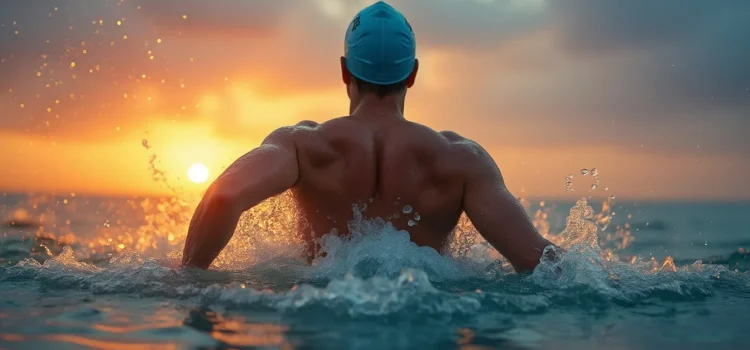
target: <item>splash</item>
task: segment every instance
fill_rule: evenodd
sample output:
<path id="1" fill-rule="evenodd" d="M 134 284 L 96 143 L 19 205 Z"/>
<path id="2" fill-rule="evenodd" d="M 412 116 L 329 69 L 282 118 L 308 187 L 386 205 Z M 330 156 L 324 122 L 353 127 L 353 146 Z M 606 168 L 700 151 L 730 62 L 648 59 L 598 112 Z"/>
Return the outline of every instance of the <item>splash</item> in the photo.
<path id="1" fill-rule="evenodd" d="M 549 220 L 553 208 L 542 201 L 533 211 L 531 202 L 521 198 L 521 203 L 532 215 L 534 225 L 540 233 L 567 252 L 554 261 L 543 260 L 533 274 L 521 280 L 542 296 L 528 297 L 502 291 L 502 287 L 485 287 L 476 291 L 470 286 L 476 283 L 492 286 L 516 276 L 510 264 L 482 238 L 466 216 L 462 216 L 442 252 L 410 243 L 408 232 L 398 230 L 385 219 L 363 219 L 360 207 L 355 207 L 355 218 L 349 225 L 350 235 L 325 234 L 319 240 L 321 252 L 311 266 L 303 258 L 306 246 L 296 227 L 303 224 L 290 191 L 262 203 L 243 215 L 233 239 L 216 260 L 212 278 L 177 269 L 193 205 L 179 193 L 167 198 L 129 199 L 125 208 L 99 203 L 95 215 L 103 219 L 91 239 L 73 233 L 75 225 L 66 224 L 71 240 L 39 243 L 38 255 L 21 261 L 0 278 L 35 278 L 65 288 L 82 288 L 107 293 L 131 293 L 182 298 L 199 298 L 209 303 L 255 307 L 260 305 L 286 312 L 299 312 L 308 308 L 322 307 L 339 310 L 349 317 L 396 314 L 405 312 L 472 313 L 484 305 L 523 312 L 537 312 L 557 303 L 577 303 L 568 297 L 559 295 L 559 290 L 573 290 L 601 299 L 619 302 L 634 302 L 666 293 L 680 297 L 703 298 L 712 293 L 712 281 L 728 271 L 722 266 L 697 264 L 677 266 L 670 256 L 662 262 L 617 255 L 632 239 L 627 225 L 610 228 L 615 197 L 611 196 L 602 201 L 600 212 L 593 209 L 590 198 L 581 198 L 570 208 L 563 231 L 555 233 Z M 43 216 L 30 212 L 29 217 L 39 217 L 44 229 L 70 215 L 90 214 L 94 202 L 70 195 L 66 198 L 37 196 L 31 208 L 49 213 Z M 471 292 L 470 297 L 443 291 L 445 285 Z M 436 300 L 427 306 L 417 303 L 420 298 Z M 598 170 L 592 168 L 590 175 L 599 176 Z M 138 220 L 128 221 L 134 212 Z"/>
<path id="2" fill-rule="evenodd" d="M 699 262 L 678 267 L 670 257 L 662 263 L 653 260 L 629 262 L 617 259 L 611 250 L 602 248 L 597 244 L 598 228 L 593 210 L 585 199 L 580 199 L 570 211 L 565 230 L 553 238 L 567 252 L 555 260 L 543 260 L 533 274 L 521 277 L 508 270 L 489 255 L 474 254 L 479 251 L 488 252 L 483 242 L 466 240 L 466 245 L 454 243 L 460 250 L 452 255 L 441 254 L 430 248 L 417 246 L 409 240 L 408 232 L 397 230 L 386 220 L 356 218 L 351 224 L 351 235 L 344 237 L 333 234 L 323 235 L 320 242 L 325 256 L 319 256 L 311 265 L 299 259 L 292 259 L 297 253 L 293 238 L 239 236 L 251 246 L 227 252 L 218 269 L 213 271 L 176 270 L 170 257 L 149 257 L 127 248 L 100 266 L 79 259 L 71 247 L 64 247 L 61 253 L 41 263 L 29 257 L 11 268 L 0 269 L 0 281 L 36 280 L 51 288 L 68 288 L 90 290 L 96 293 L 123 293 L 162 298 L 195 299 L 206 305 L 254 309 L 260 308 L 302 317 L 319 315 L 321 309 L 342 319 L 385 317 L 416 320 L 425 317 L 457 317 L 495 312 L 509 314 L 534 314 L 557 308 L 598 308 L 679 300 L 702 300 L 712 295 L 717 287 L 726 284 L 740 286 L 747 282 L 746 276 L 717 265 L 705 265 Z M 239 231 L 262 228 L 269 234 L 285 232 L 283 226 L 264 226 L 272 215 L 262 220 L 250 217 Z M 268 246 L 291 248 L 287 252 L 244 259 L 236 255 L 261 253 Z M 266 211 L 287 210 L 288 198 L 282 196 L 269 202 Z M 467 237 L 472 235 L 465 226 Z"/>
<path id="3" fill-rule="evenodd" d="M 303 238 L 298 235 L 298 225 L 303 225 L 305 221 L 300 221 L 299 209 L 296 205 L 291 192 L 288 191 L 266 200 L 242 215 L 236 231 L 232 239 L 225 249 L 217 258 L 213 265 L 219 268 L 233 268 L 251 265 L 277 257 L 301 258 L 306 252 Z"/>
<path id="4" fill-rule="evenodd" d="M 351 225 L 350 235 L 344 237 L 334 234 L 326 234 L 320 240 L 322 255 L 314 261 L 309 277 L 314 279 L 323 278 L 341 277 L 350 273 L 360 277 L 381 276 L 391 276 L 398 275 L 404 267 L 418 269 L 429 275 L 431 280 L 455 279 L 464 275 L 466 271 L 454 263 L 452 259 L 443 255 L 430 247 L 420 247 L 410 241 L 409 232 L 396 230 L 391 223 L 381 219 L 363 219 L 360 214 Z"/>
<path id="5" fill-rule="evenodd" d="M 299 216 L 291 194 L 287 192 L 264 202 L 243 215 L 234 238 L 217 260 L 213 272 L 177 269 L 183 233 L 174 231 L 183 216 L 171 217 L 170 213 L 185 211 L 180 202 L 143 200 L 128 203 L 152 216 L 139 227 L 141 234 L 161 237 L 172 234 L 171 254 L 155 255 L 163 241 L 134 241 L 104 261 L 86 260 L 86 245 L 67 245 L 57 252 L 44 248 L 49 258 L 41 262 L 30 257 L 9 268 L 0 270 L 0 281 L 36 280 L 50 287 L 90 290 L 96 293 L 122 293 L 163 298 L 194 299 L 205 305 L 268 310 L 297 317 L 317 317 L 322 310 L 333 317 L 345 320 L 395 317 L 401 320 L 422 320 L 426 317 L 454 318 L 491 313 L 500 315 L 544 313 L 553 308 L 608 308 L 617 305 L 655 305 L 666 302 L 704 300 L 722 286 L 739 289 L 747 283 L 747 276 L 720 265 L 706 265 L 699 262 L 689 265 L 677 265 L 670 256 L 663 261 L 618 256 L 619 248 L 627 244 L 625 239 L 610 245 L 612 240 L 617 241 L 619 229 L 610 227 L 614 197 L 607 197 L 598 213 L 587 198 L 580 198 L 570 209 L 562 232 L 554 233 L 549 218 L 552 208 L 542 201 L 535 211 L 528 200 L 520 201 L 532 214 L 535 227 L 566 252 L 553 260 L 544 259 L 530 276 L 517 276 L 509 265 L 478 233 L 466 216 L 462 216 L 442 254 L 428 247 L 420 247 L 411 242 L 407 231 L 397 230 L 388 220 L 362 218 L 363 206 L 354 206 L 354 219 L 349 224 L 350 235 L 325 234 L 319 240 L 321 253 L 310 265 L 301 258 L 305 246 L 302 239 L 294 234 Z"/>
<path id="6" fill-rule="evenodd" d="M 189 196 L 170 184 L 167 174 L 159 169 L 156 155 L 151 154 L 149 163 L 154 179 L 172 192 L 171 197 L 126 199 L 123 206 L 75 196 L 33 196 L 18 207 L 32 209 L 33 213 L 24 213 L 25 217 L 39 218 L 40 228 L 34 233 L 36 258 L 40 263 L 51 256 L 38 245 L 44 242 L 52 254 L 59 254 L 64 246 L 72 246 L 78 260 L 103 263 L 125 251 L 131 251 L 147 257 L 166 257 L 175 267 L 180 260 L 190 218 L 199 198 Z M 255 265 L 276 258 L 299 259 L 306 254 L 305 240 L 297 234 L 299 225 L 305 225 L 290 191 L 264 201 L 264 202 L 242 215 L 233 239 L 215 261 L 214 267 L 231 270 Z M 612 216 L 613 197 L 607 197 L 598 213 L 593 210 L 585 198 L 571 209 L 565 230 L 557 235 L 548 220 L 552 208 L 543 202 L 533 211 L 529 200 L 521 199 L 521 203 L 531 213 L 534 225 L 544 237 L 562 246 L 586 245 L 590 247 L 598 245 L 607 246 L 604 250 L 609 256 L 616 256 L 615 251 L 625 248 L 632 239 L 627 224 L 613 231 L 608 229 Z M 506 271 L 512 271 L 510 264 L 482 238 L 466 215 L 462 215 L 441 253 L 451 259 L 483 264 L 498 263 Z M 362 232 L 387 231 L 387 222 L 365 224 L 360 215 L 350 230 L 358 240 Z M 76 221 L 85 221 L 84 216 L 93 214 L 101 220 L 95 227 L 76 227 Z M 407 205 L 401 210 L 418 222 L 419 216 Z M 331 250 L 334 246 L 337 238 L 329 237 L 326 242 Z M 141 144 L 147 151 L 152 152 L 148 142 L 145 138 Z M 592 168 L 591 175 L 598 177 L 599 171 Z M 394 235 L 393 240 L 400 241 Z"/>

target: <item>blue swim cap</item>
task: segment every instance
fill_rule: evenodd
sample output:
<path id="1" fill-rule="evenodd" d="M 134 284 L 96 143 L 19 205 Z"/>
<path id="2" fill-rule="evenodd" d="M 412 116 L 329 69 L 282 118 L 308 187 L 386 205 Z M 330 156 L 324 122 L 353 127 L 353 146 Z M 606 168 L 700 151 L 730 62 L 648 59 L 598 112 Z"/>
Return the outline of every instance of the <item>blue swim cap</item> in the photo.
<path id="1" fill-rule="evenodd" d="M 415 64 L 416 46 L 414 34 L 410 25 L 402 14 L 394 8 L 382 1 L 380 1 L 359 12 L 348 27 L 345 38 L 345 49 L 346 67 L 353 76 L 367 82 L 380 85 L 388 85 L 403 81 L 412 73 Z"/>

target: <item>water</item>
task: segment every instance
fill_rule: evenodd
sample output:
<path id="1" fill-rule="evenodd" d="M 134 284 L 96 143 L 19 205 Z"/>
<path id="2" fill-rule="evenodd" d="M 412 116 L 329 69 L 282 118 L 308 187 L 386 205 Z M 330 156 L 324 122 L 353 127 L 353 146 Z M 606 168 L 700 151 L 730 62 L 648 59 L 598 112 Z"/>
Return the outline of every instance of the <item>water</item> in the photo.
<path id="1" fill-rule="evenodd" d="M 357 220 L 350 225 L 353 235 L 348 239 L 327 235 L 321 242 L 326 255 L 309 265 L 299 256 L 303 246 L 291 232 L 295 210 L 285 195 L 269 201 L 245 215 L 235 237 L 211 271 L 182 270 L 177 267 L 186 229 L 196 199 L 17 195 L 0 196 L 0 216 L 15 224 L 0 230 L 0 348 L 75 348 L 172 347 L 351 348 L 496 348 L 735 349 L 747 347 L 745 333 L 750 313 L 750 259 L 743 249 L 750 248 L 750 203 L 642 203 L 605 201 L 526 203 L 539 230 L 568 251 L 559 262 L 544 261 L 532 275 L 518 276 L 476 233 L 464 219 L 444 253 L 410 244 L 407 233 L 395 230 L 383 220 Z"/>

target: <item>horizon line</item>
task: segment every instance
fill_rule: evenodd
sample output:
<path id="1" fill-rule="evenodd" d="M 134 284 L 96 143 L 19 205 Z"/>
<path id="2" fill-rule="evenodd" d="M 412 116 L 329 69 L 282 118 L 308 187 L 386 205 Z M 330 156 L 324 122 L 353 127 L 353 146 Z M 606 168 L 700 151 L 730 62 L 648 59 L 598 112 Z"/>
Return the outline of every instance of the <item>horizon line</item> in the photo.
<path id="1" fill-rule="evenodd" d="M 5 189 L 0 189 L 0 193 L 5 197 L 9 195 L 14 196 L 23 196 L 44 195 L 59 196 L 64 197 L 73 194 L 77 197 L 111 198 L 115 197 L 126 198 L 158 198 L 181 197 L 191 197 L 200 194 L 202 197 L 203 191 L 186 191 L 180 194 L 158 193 L 108 192 L 84 191 L 58 191 L 32 190 L 24 191 Z M 670 202 L 674 203 L 685 202 L 736 203 L 750 203 L 750 197 L 745 198 L 739 197 L 730 198 L 710 197 L 644 197 L 614 194 L 615 202 Z M 526 196 L 514 196 L 517 198 L 529 201 L 530 200 L 542 202 L 546 201 L 563 202 L 574 202 L 582 198 L 592 201 L 603 201 L 612 196 L 592 195 L 577 196 L 572 194 L 568 196 L 553 195 L 547 196 L 534 194 Z"/>

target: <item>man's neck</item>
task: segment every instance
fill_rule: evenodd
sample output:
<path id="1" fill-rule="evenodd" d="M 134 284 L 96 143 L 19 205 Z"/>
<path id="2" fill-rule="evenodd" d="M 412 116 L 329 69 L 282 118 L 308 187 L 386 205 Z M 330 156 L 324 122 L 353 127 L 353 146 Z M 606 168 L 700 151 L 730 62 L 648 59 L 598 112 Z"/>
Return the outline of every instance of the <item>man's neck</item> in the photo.
<path id="1" fill-rule="evenodd" d="M 375 120 L 380 121 L 397 119 L 401 120 L 405 119 L 403 115 L 404 111 L 405 93 L 386 96 L 381 98 L 373 94 L 366 94 L 356 101 L 351 101 L 350 106 L 350 117 L 363 120 Z"/>

